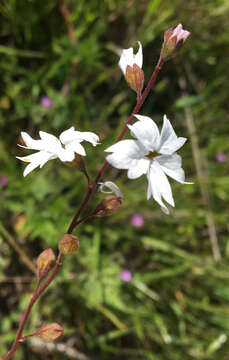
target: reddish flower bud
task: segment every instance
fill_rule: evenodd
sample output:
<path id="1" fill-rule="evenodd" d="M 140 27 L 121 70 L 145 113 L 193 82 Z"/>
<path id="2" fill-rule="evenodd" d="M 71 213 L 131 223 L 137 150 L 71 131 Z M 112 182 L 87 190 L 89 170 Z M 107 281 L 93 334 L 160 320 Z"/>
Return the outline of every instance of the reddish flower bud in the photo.
<path id="1" fill-rule="evenodd" d="M 102 217 L 111 215 L 119 210 L 121 206 L 121 198 L 113 195 L 112 196 L 108 196 L 104 199 L 101 202 L 97 207 L 95 210 L 95 216 Z"/>
<path id="2" fill-rule="evenodd" d="M 51 268 L 53 263 L 55 260 L 55 255 L 52 249 L 51 248 L 44 250 L 39 256 L 37 260 L 38 277 L 41 279 L 45 277 L 47 275 Z"/>
<path id="3" fill-rule="evenodd" d="M 65 234 L 60 240 L 58 245 L 59 247 L 60 252 L 64 254 L 64 255 L 68 255 L 78 251 L 79 247 L 79 243 L 78 238 L 77 236 L 74 236 L 70 234 Z"/>
<path id="4" fill-rule="evenodd" d="M 161 54 L 163 59 L 166 60 L 177 48 L 183 44 L 190 34 L 190 32 L 186 30 L 183 30 L 182 24 L 180 24 L 175 28 L 171 28 L 167 30 L 164 34 L 164 41 Z"/>
<path id="5" fill-rule="evenodd" d="M 37 330 L 34 334 L 34 336 L 37 336 L 43 340 L 47 342 L 49 342 L 53 341 L 59 337 L 62 336 L 64 331 L 63 330 L 62 326 L 61 326 L 57 323 L 50 323 Z"/>
<path id="6" fill-rule="evenodd" d="M 139 97 L 141 96 L 141 92 L 144 84 L 144 73 L 143 71 L 138 65 L 134 63 L 132 67 L 128 65 L 127 64 L 125 78 L 127 82 L 133 90 L 137 93 Z"/>

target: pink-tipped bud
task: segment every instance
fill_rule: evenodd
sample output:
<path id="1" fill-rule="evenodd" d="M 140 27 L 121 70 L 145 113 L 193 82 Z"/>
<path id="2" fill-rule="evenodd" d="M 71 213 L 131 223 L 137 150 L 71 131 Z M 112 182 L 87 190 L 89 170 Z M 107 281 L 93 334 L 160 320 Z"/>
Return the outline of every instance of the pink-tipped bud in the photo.
<path id="1" fill-rule="evenodd" d="M 127 64 L 125 78 L 130 87 L 137 93 L 140 98 L 142 90 L 144 83 L 144 73 L 142 69 L 136 64 L 134 63 L 132 67 L 128 65 Z"/>
<path id="2" fill-rule="evenodd" d="M 39 256 L 37 260 L 37 266 L 38 274 L 38 278 L 42 279 L 47 275 L 51 268 L 53 263 L 55 260 L 55 255 L 52 249 L 50 248 L 45 250 L 39 255 Z"/>
<path id="3" fill-rule="evenodd" d="M 64 254 L 65 255 L 69 255 L 75 252 L 75 253 L 77 252 L 79 248 L 79 244 L 78 237 L 70 234 L 65 234 L 60 240 L 58 245 L 59 247 L 60 252 Z"/>
<path id="4" fill-rule="evenodd" d="M 183 30 L 183 28 L 182 24 L 180 24 L 175 28 L 169 28 L 164 34 L 164 42 L 162 48 L 162 56 L 163 60 L 165 60 L 179 47 L 183 44 L 191 33 L 187 30 Z"/>
<path id="5" fill-rule="evenodd" d="M 95 216 L 99 217 L 108 216 L 113 214 L 119 210 L 121 206 L 121 198 L 113 195 L 112 196 L 108 196 L 104 199 L 101 202 L 97 207 L 95 210 Z"/>
<path id="6" fill-rule="evenodd" d="M 34 334 L 34 336 L 37 336 L 43 340 L 47 342 L 51 342 L 55 340 L 59 337 L 63 335 L 63 327 L 61 326 L 57 323 L 50 323 L 37 330 Z"/>

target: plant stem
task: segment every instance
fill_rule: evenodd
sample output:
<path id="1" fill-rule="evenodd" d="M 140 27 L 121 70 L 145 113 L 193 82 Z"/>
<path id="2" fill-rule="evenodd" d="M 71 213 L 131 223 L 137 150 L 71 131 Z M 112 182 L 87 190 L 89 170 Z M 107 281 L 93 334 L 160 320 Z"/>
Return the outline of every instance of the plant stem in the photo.
<path id="1" fill-rule="evenodd" d="M 38 280 L 37 284 L 32 297 L 29 303 L 21 321 L 18 330 L 17 335 L 13 344 L 10 350 L 4 359 L 5 360 L 9 360 L 13 355 L 16 350 L 17 346 L 20 341 L 23 330 L 29 315 L 33 305 L 35 302 L 37 298 L 37 292 L 39 288 L 40 284 L 40 280 Z"/>

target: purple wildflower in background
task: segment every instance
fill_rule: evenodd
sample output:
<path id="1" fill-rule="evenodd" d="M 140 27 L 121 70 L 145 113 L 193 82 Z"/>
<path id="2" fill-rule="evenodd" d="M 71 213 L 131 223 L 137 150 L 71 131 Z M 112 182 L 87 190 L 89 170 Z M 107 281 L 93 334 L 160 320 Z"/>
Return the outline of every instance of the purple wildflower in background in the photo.
<path id="1" fill-rule="evenodd" d="M 227 161 L 227 156 L 223 153 L 218 153 L 216 156 L 217 161 L 222 163 Z"/>
<path id="2" fill-rule="evenodd" d="M 8 184 L 8 180 L 7 176 L 3 175 L 1 176 L 0 177 L 0 183 L 3 188 L 7 186 Z"/>
<path id="3" fill-rule="evenodd" d="M 135 214 L 131 217 L 131 224 L 136 227 L 140 227 L 144 225 L 144 219 L 142 215 L 137 213 Z"/>
<path id="4" fill-rule="evenodd" d="M 47 96 L 42 96 L 41 99 L 41 103 L 44 108 L 50 108 L 52 105 L 52 100 Z"/>
<path id="5" fill-rule="evenodd" d="M 121 273 L 120 275 L 121 279 L 125 282 L 129 282 L 132 278 L 132 275 L 130 270 L 126 269 L 124 269 Z"/>

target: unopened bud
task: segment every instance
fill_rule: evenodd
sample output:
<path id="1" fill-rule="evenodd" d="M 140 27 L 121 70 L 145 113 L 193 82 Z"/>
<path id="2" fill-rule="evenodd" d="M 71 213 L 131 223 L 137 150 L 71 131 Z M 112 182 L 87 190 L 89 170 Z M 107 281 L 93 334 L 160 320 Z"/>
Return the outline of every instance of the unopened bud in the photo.
<path id="1" fill-rule="evenodd" d="M 113 195 L 112 196 L 108 196 L 104 199 L 101 202 L 97 207 L 95 210 L 95 216 L 102 217 L 111 215 L 119 210 L 121 206 L 121 198 Z"/>
<path id="2" fill-rule="evenodd" d="M 190 32 L 186 30 L 183 30 L 183 28 L 182 24 L 180 24 L 175 28 L 171 28 L 167 30 L 164 34 L 164 42 L 162 48 L 161 57 L 162 55 L 163 60 L 167 60 L 177 48 L 183 44 L 190 34 Z"/>
<path id="3" fill-rule="evenodd" d="M 78 251 L 79 247 L 79 243 L 78 238 L 77 236 L 74 236 L 70 234 L 65 234 L 60 240 L 58 245 L 59 247 L 60 252 L 64 254 L 64 255 L 68 255 Z"/>
<path id="4" fill-rule="evenodd" d="M 144 73 L 142 69 L 136 64 L 134 63 L 132 67 L 129 65 L 127 65 L 126 70 L 125 78 L 127 82 L 130 86 L 138 95 L 139 96 L 141 96 L 141 92 L 144 84 Z"/>
<path id="5" fill-rule="evenodd" d="M 40 278 L 44 278 L 47 275 L 51 268 L 53 263 L 55 260 L 55 255 L 52 249 L 51 248 L 44 250 L 39 256 L 37 260 L 38 277 Z"/>
<path id="6" fill-rule="evenodd" d="M 34 334 L 36 336 L 47 342 L 49 342 L 53 341 L 59 337 L 63 335 L 63 327 L 61 326 L 57 323 L 50 323 L 37 330 Z"/>

